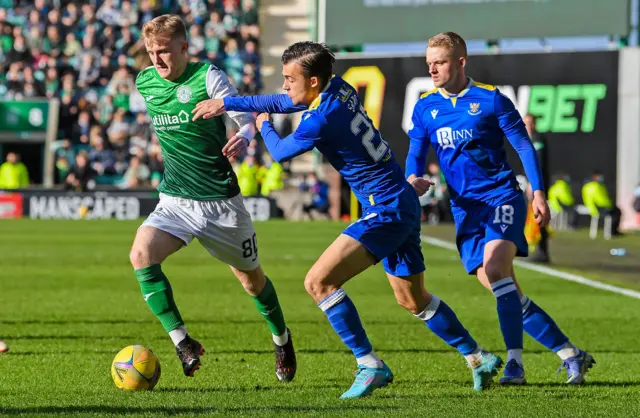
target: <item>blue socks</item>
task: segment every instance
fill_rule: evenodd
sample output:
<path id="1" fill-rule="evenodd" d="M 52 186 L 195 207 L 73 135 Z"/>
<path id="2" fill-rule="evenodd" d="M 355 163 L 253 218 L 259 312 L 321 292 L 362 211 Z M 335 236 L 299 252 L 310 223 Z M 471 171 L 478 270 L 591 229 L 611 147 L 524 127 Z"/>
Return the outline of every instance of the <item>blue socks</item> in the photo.
<path id="1" fill-rule="evenodd" d="M 434 295 L 431 301 L 423 311 L 415 315 L 418 318 L 423 320 L 431 331 L 443 340 L 449 345 L 457 349 L 462 355 L 467 356 L 473 354 L 478 349 L 478 345 L 461 323 L 452 309 L 443 301 Z"/>
<path id="2" fill-rule="evenodd" d="M 358 313 L 355 306 L 343 289 L 339 289 L 333 293 L 319 303 L 318 305 L 327 316 L 330 323 L 345 345 L 349 347 L 357 359 L 365 356 L 373 351 L 372 347 L 360 320 Z"/>
<path id="3" fill-rule="evenodd" d="M 522 365 L 523 331 L 523 317 L 521 301 L 518 295 L 516 287 L 511 277 L 508 277 L 491 284 L 492 291 L 497 301 L 497 309 L 500 326 L 508 353 L 508 360 L 514 358 Z"/>
<path id="4" fill-rule="evenodd" d="M 547 348 L 557 353 L 561 349 L 569 342 L 568 338 L 559 328 L 551 317 L 541 308 L 526 296 L 523 295 L 521 301 L 523 316 L 524 331 L 541 344 Z"/>

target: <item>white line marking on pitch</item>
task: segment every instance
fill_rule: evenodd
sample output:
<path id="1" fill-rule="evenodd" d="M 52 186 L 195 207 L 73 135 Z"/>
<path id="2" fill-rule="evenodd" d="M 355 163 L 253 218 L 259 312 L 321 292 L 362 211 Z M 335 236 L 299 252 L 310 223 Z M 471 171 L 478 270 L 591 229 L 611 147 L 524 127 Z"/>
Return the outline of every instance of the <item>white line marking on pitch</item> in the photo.
<path id="1" fill-rule="evenodd" d="M 535 264 L 530 262 L 515 259 L 514 265 L 551 276 L 585 285 L 591 287 L 631 297 L 636 299 L 640 299 L 640 292 L 603 283 L 574 274 L 562 271 L 552 268 Z M 453 243 L 440 239 L 427 236 L 421 236 L 422 241 L 430 245 L 454 251 L 457 251 L 457 246 Z"/>

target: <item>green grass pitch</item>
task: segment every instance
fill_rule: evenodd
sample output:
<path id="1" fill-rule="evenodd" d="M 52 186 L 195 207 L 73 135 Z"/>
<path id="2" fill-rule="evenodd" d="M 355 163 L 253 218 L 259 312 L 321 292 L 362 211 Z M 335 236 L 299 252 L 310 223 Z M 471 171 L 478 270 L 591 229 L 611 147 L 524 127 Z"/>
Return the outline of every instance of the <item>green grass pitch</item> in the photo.
<path id="1" fill-rule="evenodd" d="M 374 347 L 395 373 L 395 383 L 365 399 L 339 402 L 338 396 L 351 385 L 356 363 L 303 288 L 304 273 L 346 224 L 269 222 L 256 224 L 262 265 L 277 289 L 298 354 L 298 374 L 292 384 L 279 384 L 275 378 L 272 345 L 268 328 L 227 267 L 210 257 L 197 242 L 172 257 L 163 265 L 190 333 L 208 349 L 201 369 L 194 378 L 184 378 L 170 340 L 145 304 L 128 260 L 128 250 L 139 222 L 95 221 L 20 221 L 0 221 L 0 337 L 10 345 L 11 351 L 0 356 L 0 416 L 20 414 L 35 416 L 192 416 L 201 414 L 227 416 L 338 416 L 585 417 L 639 416 L 640 404 L 640 301 L 521 269 L 516 271 L 526 293 L 554 317 L 576 345 L 591 352 L 598 362 L 584 387 L 565 387 L 566 374 L 555 375 L 561 360 L 525 336 L 525 363 L 529 384 L 525 387 L 496 387 L 479 394 L 472 390 L 471 374 L 460 355 L 431 334 L 424 324 L 398 306 L 380 266 L 373 267 L 344 286 L 358 310 Z M 449 303 L 482 347 L 505 355 L 498 325 L 494 297 L 464 272 L 455 252 L 424 245 L 427 288 Z M 151 347 L 161 360 L 163 374 L 154 392 L 128 393 L 116 390 L 109 374 L 110 361 L 122 347 L 136 343 Z"/>

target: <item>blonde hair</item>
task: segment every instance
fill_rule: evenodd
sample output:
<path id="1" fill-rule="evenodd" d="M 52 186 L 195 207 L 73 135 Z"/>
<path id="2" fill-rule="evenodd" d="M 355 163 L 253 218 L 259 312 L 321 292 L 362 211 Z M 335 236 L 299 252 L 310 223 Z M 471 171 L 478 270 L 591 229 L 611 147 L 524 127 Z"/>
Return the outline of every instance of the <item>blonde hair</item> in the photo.
<path id="1" fill-rule="evenodd" d="M 467 57 L 467 49 L 466 44 L 464 40 L 461 36 L 454 32 L 443 32 L 436 35 L 429 39 L 428 43 L 428 47 L 443 47 L 451 49 L 454 54 L 458 57 Z"/>
<path id="2" fill-rule="evenodd" d="M 145 43 L 153 40 L 158 37 L 173 39 L 177 38 L 186 40 L 187 38 L 186 26 L 182 19 L 177 15 L 166 14 L 157 17 L 146 23 L 144 25 L 142 29 L 142 38 Z"/>

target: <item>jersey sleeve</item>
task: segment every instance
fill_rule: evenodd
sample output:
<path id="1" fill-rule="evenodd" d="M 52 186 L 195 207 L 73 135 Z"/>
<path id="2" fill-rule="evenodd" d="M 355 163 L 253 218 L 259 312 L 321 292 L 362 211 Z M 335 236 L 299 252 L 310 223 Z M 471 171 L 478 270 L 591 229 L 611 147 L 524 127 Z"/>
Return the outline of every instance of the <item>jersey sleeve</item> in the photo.
<path id="1" fill-rule="evenodd" d="M 519 113 L 510 99 L 498 91 L 494 99 L 494 107 L 499 126 L 507 139 L 517 152 L 522 162 L 527 177 L 532 187 L 533 191 L 539 190 L 544 191 L 540 164 L 537 157 L 536 151 L 530 139 L 523 121 Z"/>
<path id="2" fill-rule="evenodd" d="M 239 91 L 230 83 L 227 74 L 213 65 L 211 65 L 207 73 L 206 82 L 207 93 L 210 98 L 215 99 L 237 96 Z M 254 138 L 255 132 L 254 124 L 255 119 L 250 113 L 231 111 L 226 112 L 232 120 L 239 126 L 238 136 L 242 136 L 246 138 L 250 141 Z"/>
<path id="3" fill-rule="evenodd" d="M 308 112 L 304 116 L 295 132 L 285 138 L 281 138 L 271 123 L 267 121 L 263 123 L 261 133 L 266 146 L 274 160 L 278 162 L 286 161 L 313 149 L 317 142 L 321 140 L 322 130 L 326 124 L 326 119 L 320 114 L 316 112 Z"/>
<path id="4" fill-rule="evenodd" d="M 423 106 L 418 102 L 414 108 L 412 116 L 412 126 L 408 133 L 410 139 L 410 143 L 405 166 L 405 177 L 412 175 L 419 177 L 424 176 L 424 170 L 430 142 L 429 141 L 428 133 L 422 121 Z"/>
<path id="5" fill-rule="evenodd" d="M 307 105 L 294 105 L 288 95 L 284 94 L 274 94 L 270 95 L 240 96 L 223 98 L 226 111 L 262 112 L 271 113 L 292 113 L 307 110 Z"/>

